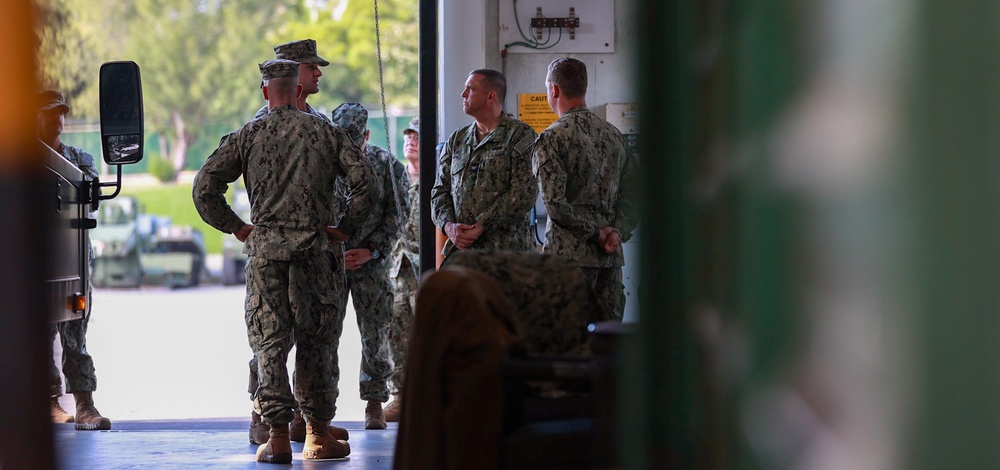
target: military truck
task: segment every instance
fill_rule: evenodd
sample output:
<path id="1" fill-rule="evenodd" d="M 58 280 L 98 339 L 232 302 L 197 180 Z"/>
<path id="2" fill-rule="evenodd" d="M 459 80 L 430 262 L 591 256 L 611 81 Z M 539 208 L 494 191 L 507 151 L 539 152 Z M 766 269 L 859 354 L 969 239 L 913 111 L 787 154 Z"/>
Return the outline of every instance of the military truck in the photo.
<path id="1" fill-rule="evenodd" d="M 96 287 L 133 288 L 144 285 L 178 287 L 192 287 L 200 284 L 205 267 L 205 254 L 203 237 L 200 231 L 189 226 L 173 226 L 170 218 L 146 213 L 137 199 L 130 196 L 124 196 L 102 205 L 98 214 L 97 227 L 91 231 L 91 240 L 94 247 L 94 263 L 93 282 Z"/>
<path id="2" fill-rule="evenodd" d="M 52 149 L 39 142 L 46 157 L 44 164 L 51 179 L 53 211 L 49 216 L 55 224 L 55 243 L 52 249 L 54 262 L 46 267 L 46 289 L 48 293 L 48 314 L 51 321 L 65 321 L 83 318 L 90 309 L 91 248 L 87 232 L 98 225 L 91 213 L 99 209 L 100 201 L 114 199 L 121 190 L 121 165 L 138 163 L 143 158 L 143 109 L 139 67 L 133 62 L 107 62 L 100 67 L 99 76 L 102 155 L 105 163 L 117 168 L 117 180 L 112 183 L 85 180 L 84 173 Z M 108 195 L 102 194 L 102 188 L 115 187 L 114 193 Z"/>
<path id="3" fill-rule="evenodd" d="M 162 285 L 172 287 L 193 287 L 198 286 L 205 271 L 205 251 L 203 237 L 200 231 L 190 226 L 164 226 L 159 229 L 151 241 L 149 252 L 140 253 L 145 285 Z"/>
<path id="4" fill-rule="evenodd" d="M 115 200 L 104 203 L 100 208 L 97 215 L 97 225 L 90 233 L 91 242 L 94 246 L 93 275 L 93 284 L 97 287 L 139 287 L 143 282 L 143 273 L 139 255 L 144 249 L 143 244 L 147 243 L 147 236 L 143 234 L 140 225 L 139 202 L 134 197 L 121 197 Z"/>

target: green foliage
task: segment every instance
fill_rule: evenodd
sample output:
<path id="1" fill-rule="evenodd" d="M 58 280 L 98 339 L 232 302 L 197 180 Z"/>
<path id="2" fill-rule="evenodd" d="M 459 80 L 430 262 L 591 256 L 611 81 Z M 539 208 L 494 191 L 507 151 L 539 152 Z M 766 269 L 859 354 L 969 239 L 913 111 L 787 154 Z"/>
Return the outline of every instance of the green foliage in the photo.
<path id="1" fill-rule="evenodd" d="M 361 102 L 374 111 L 380 108 L 379 74 L 376 46 L 374 1 L 349 1 L 345 10 L 337 11 L 342 2 L 328 2 L 326 8 L 314 11 L 301 21 L 289 24 L 288 35 L 275 39 L 276 44 L 294 38 L 312 38 L 317 40 L 320 55 L 329 60 L 331 65 L 323 69 L 324 75 L 320 81 L 321 92 L 309 101 L 331 110 L 343 102 Z M 418 35 L 417 0 L 379 0 L 379 13 L 382 56 L 387 106 L 398 108 L 415 108 L 418 101 L 417 87 L 418 61 L 417 39 Z"/>
<path id="2" fill-rule="evenodd" d="M 38 77 L 43 88 L 62 91 L 71 107 L 71 115 L 79 117 L 97 118 L 98 113 L 98 74 L 101 63 L 112 60 L 121 60 L 125 31 L 121 25 L 115 25 L 113 19 L 126 9 L 129 2 L 117 2 L 113 0 L 37 0 L 38 22 L 35 29 L 37 41 L 39 64 Z"/>
<path id="3" fill-rule="evenodd" d="M 175 180 L 177 175 L 172 164 L 164 159 L 158 154 L 153 154 L 146 157 L 148 168 L 148 172 L 158 180 L 161 182 L 171 182 Z"/>
<path id="4" fill-rule="evenodd" d="M 122 194 L 136 197 L 144 209 L 145 213 L 169 217 L 174 225 L 190 225 L 202 232 L 207 253 L 222 253 L 222 233 L 202 221 L 193 204 L 191 183 L 177 183 L 154 186 L 135 186 L 127 185 L 122 189 Z"/>
<path id="5" fill-rule="evenodd" d="M 346 100 L 364 103 L 375 115 L 380 109 L 379 76 L 375 39 L 374 1 L 370 0 L 294 0 L 279 2 L 268 0 L 129 0 L 38 0 L 40 22 L 37 28 L 41 65 L 39 75 L 45 87 L 63 90 L 71 104 L 73 119 L 98 120 L 98 70 L 102 61 L 135 60 L 141 67 L 147 136 L 164 136 L 163 145 L 147 146 L 147 156 L 157 152 L 176 169 L 199 167 L 223 134 L 244 124 L 262 105 L 257 64 L 274 56 L 273 45 L 308 37 L 317 40 L 320 55 L 331 61 L 320 81 L 321 92 L 308 100 L 315 107 L 329 111 Z M 394 110 L 417 107 L 417 0 L 379 0 L 379 13 L 386 102 Z"/>

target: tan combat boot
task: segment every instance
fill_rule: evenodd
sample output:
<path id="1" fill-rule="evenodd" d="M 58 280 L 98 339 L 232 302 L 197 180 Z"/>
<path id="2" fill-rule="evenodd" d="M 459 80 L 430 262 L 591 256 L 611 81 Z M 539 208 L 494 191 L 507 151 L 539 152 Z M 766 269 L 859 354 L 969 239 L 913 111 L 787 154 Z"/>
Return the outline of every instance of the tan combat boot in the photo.
<path id="1" fill-rule="evenodd" d="M 306 423 L 302 416 L 300 411 L 296 408 L 294 418 L 290 425 L 290 437 L 292 442 L 304 442 L 306 435 Z M 344 428 L 338 427 L 333 425 L 329 425 L 329 432 L 335 439 L 344 440 L 349 440 L 349 432 Z"/>
<path id="2" fill-rule="evenodd" d="M 365 412 L 365 429 L 386 429 L 387 425 L 381 404 L 378 400 L 368 400 Z"/>
<path id="3" fill-rule="evenodd" d="M 261 445 L 266 443 L 270 436 L 270 426 L 267 424 L 262 422 L 261 415 L 252 410 L 250 427 L 249 428 L 249 442 L 254 445 Z"/>
<path id="4" fill-rule="evenodd" d="M 393 394 L 393 401 L 384 408 L 384 417 L 386 422 L 399 422 L 401 417 L 402 397 L 402 393 L 401 392 Z"/>
<path id="5" fill-rule="evenodd" d="M 303 448 L 303 458 L 311 460 L 314 459 L 321 459 L 342 458 L 350 455 L 350 447 L 347 441 L 335 439 L 329 432 L 329 427 L 326 423 L 318 422 L 312 422 L 308 417 L 306 421 L 307 429 L 305 441 Z"/>
<path id="6" fill-rule="evenodd" d="M 270 463 L 288 464 L 292 462 L 292 449 L 289 437 L 289 427 L 287 423 L 285 424 L 274 424 L 269 427 L 269 437 L 266 443 L 259 446 L 256 455 L 257 462 Z"/>
<path id="7" fill-rule="evenodd" d="M 76 404 L 75 430 L 111 430 L 111 421 L 107 418 L 102 416 L 94 405 L 92 392 L 73 392 Z"/>
<path id="8" fill-rule="evenodd" d="M 52 422 L 58 424 L 74 422 L 74 416 L 70 414 L 59 405 L 58 397 L 50 397 L 50 404 Z"/>

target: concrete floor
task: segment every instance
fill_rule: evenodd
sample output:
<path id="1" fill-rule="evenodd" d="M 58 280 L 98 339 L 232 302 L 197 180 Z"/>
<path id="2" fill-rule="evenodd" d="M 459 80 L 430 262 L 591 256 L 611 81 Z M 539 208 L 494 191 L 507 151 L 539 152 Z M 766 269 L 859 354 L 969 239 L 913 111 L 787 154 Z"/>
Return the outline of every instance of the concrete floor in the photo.
<path id="1" fill-rule="evenodd" d="M 293 443 L 293 463 L 289 465 L 260 464 L 255 461 L 256 446 L 248 443 L 248 420 L 228 419 L 193 419 L 166 421 L 116 421 L 111 431 L 76 431 L 71 424 L 54 425 L 54 437 L 59 469 L 196 469 L 287 468 L 319 469 L 323 468 L 380 470 L 391 468 L 397 429 L 396 423 L 390 423 L 388 430 L 363 430 L 363 422 L 334 422 L 350 431 L 351 454 L 347 458 L 316 461 L 303 461 L 301 454 L 303 443 Z"/>

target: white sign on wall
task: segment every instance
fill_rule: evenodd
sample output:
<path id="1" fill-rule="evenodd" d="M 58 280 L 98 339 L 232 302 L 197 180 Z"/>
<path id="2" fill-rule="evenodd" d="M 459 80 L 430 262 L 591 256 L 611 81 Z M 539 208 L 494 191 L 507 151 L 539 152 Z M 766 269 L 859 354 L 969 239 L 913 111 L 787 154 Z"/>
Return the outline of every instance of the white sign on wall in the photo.
<path id="1" fill-rule="evenodd" d="M 610 0 L 504 0 L 499 0 L 499 35 L 501 47 L 507 46 L 508 53 L 614 53 L 615 43 L 615 2 Z M 550 25 L 567 24 L 575 24 L 578 18 L 579 27 L 570 28 Z M 532 27 L 532 19 L 547 26 Z"/>

